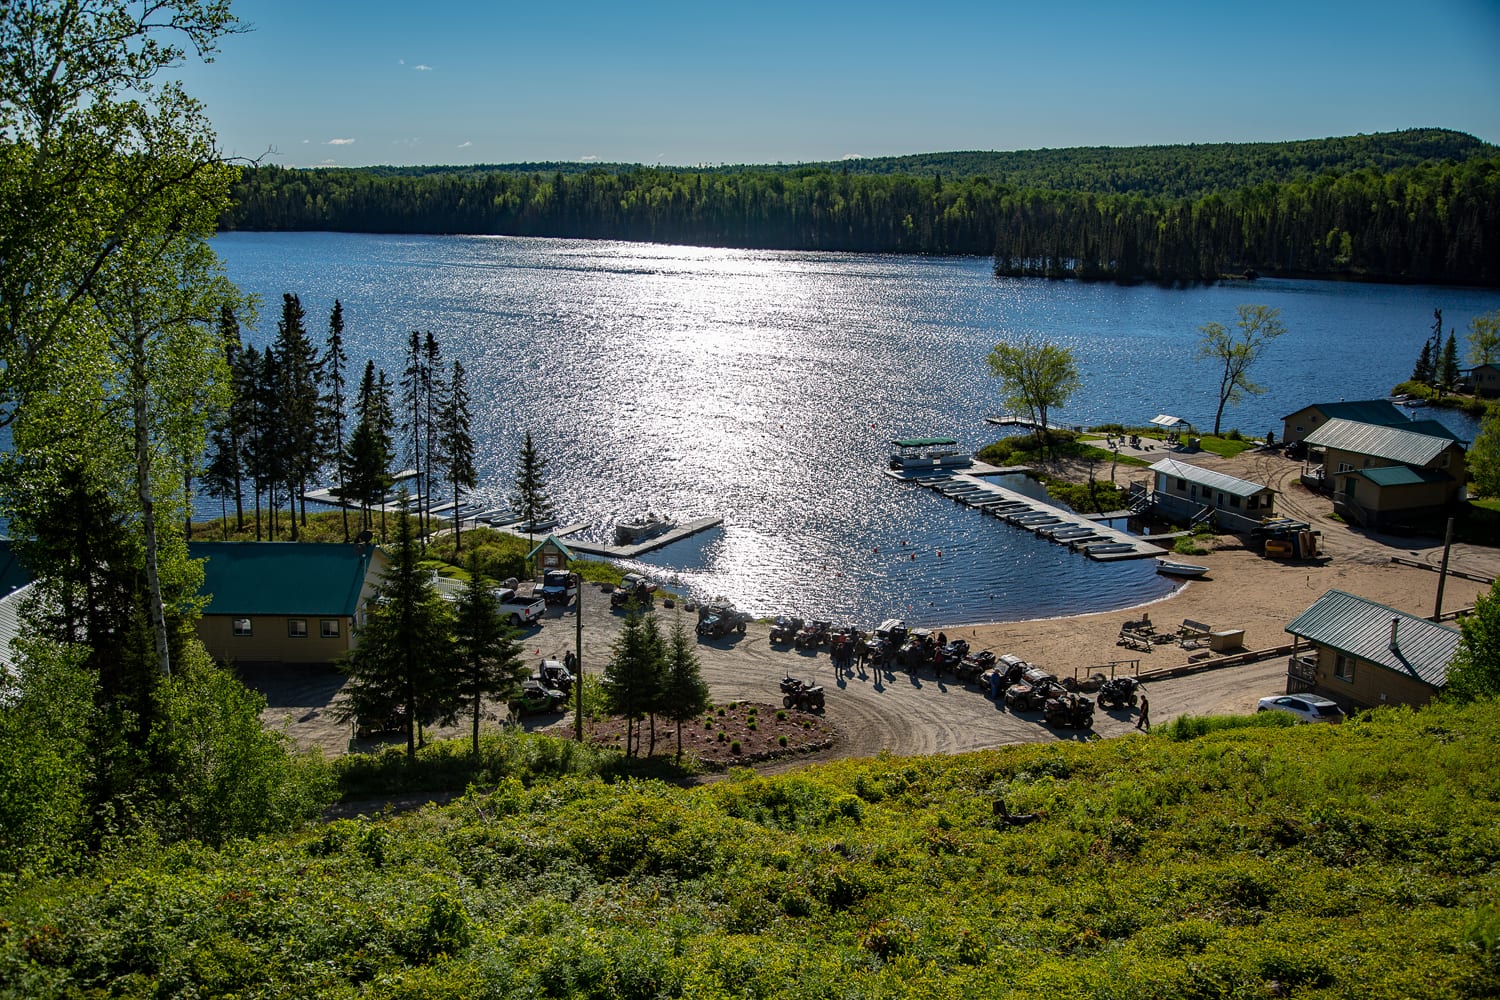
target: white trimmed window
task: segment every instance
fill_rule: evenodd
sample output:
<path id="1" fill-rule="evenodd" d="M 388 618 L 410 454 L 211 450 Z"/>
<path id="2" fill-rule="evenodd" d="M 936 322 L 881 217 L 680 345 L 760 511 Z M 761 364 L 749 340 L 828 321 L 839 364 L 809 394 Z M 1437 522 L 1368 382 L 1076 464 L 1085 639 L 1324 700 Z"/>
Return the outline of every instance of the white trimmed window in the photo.
<path id="1" fill-rule="evenodd" d="M 287 634 L 289 638 L 308 638 L 308 633 L 307 620 L 299 618 L 289 618 L 287 621 Z"/>
<path id="2" fill-rule="evenodd" d="M 237 636 L 249 637 L 253 635 L 253 628 L 251 618 L 234 618 L 232 622 L 232 635 Z"/>
<path id="3" fill-rule="evenodd" d="M 338 638 L 341 633 L 340 619 L 334 618 L 332 619 L 321 619 L 320 626 L 320 634 L 322 638 Z"/>

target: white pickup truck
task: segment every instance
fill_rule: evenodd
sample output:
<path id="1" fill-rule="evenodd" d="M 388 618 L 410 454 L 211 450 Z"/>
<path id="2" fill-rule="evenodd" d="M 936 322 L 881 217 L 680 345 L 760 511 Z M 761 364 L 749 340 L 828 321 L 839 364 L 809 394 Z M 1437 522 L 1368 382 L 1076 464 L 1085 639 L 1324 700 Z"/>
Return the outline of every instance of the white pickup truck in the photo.
<path id="1" fill-rule="evenodd" d="M 545 601 L 539 597 L 522 597 L 513 588 L 503 588 L 493 591 L 500 605 L 499 616 L 514 628 L 529 627 L 539 622 L 544 615 L 546 606 Z"/>

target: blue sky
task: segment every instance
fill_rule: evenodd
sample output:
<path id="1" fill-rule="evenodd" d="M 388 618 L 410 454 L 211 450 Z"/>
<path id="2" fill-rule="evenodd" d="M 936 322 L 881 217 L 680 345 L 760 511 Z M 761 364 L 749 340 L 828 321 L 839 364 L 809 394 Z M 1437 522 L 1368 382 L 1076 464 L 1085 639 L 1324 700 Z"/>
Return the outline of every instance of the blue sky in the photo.
<path id="1" fill-rule="evenodd" d="M 225 41 L 213 65 L 183 65 L 178 74 L 207 107 L 226 154 L 290 166 L 601 160 L 669 164 L 790 162 L 956 150 L 1289 140 L 1423 127 L 1446 127 L 1500 143 L 1500 0 L 1191 2 L 952 3 L 604 2 L 535 3 L 386 0 L 236 0 L 234 10 L 253 30 Z"/>

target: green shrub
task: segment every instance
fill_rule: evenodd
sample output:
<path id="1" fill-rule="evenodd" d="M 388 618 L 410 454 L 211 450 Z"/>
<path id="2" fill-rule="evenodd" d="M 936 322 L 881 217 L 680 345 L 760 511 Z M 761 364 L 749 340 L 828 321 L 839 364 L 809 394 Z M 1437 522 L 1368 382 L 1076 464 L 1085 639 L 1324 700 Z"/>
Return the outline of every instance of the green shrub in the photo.
<path id="1" fill-rule="evenodd" d="M 777 710 L 776 715 L 777 721 L 784 721 L 787 719 L 787 715 L 786 711 L 782 710 Z"/>
<path id="2" fill-rule="evenodd" d="M 1196 544 L 1191 537 L 1180 537 L 1174 543 L 1173 552 L 1180 555 L 1199 556 L 1208 554 L 1210 550 Z"/>
<path id="3" fill-rule="evenodd" d="M 783 748 L 788 747 L 788 737 L 784 735 L 778 736 L 778 745 Z"/>
<path id="4" fill-rule="evenodd" d="M 1277 711 L 1271 711 L 1245 715 L 1227 715 L 1205 716 L 1184 715 L 1178 716 L 1164 726 L 1156 727 L 1156 732 L 1165 733 L 1168 739 L 1178 742 L 1196 739 L 1211 732 L 1247 728 L 1282 728 L 1296 726 L 1297 719 L 1288 713 Z"/>
<path id="5" fill-rule="evenodd" d="M 730 743 L 730 753 L 737 755 L 741 753 L 741 745 L 740 741 L 736 740 Z"/>

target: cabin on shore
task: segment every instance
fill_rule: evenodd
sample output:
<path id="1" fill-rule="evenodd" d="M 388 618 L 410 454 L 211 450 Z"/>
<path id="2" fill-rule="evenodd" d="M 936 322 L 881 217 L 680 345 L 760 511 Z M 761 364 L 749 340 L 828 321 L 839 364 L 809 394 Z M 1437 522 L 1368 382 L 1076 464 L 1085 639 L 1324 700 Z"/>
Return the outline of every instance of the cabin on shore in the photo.
<path id="1" fill-rule="evenodd" d="M 1193 525 L 1212 520 L 1221 528 L 1234 532 L 1245 532 L 1257 526 L 1274 512 L 1275 492 L 1270 487 L 1170 458 L 1164 458 L 1148 467 L 1154 475 L 1150 503 L 1154 511 L 1171 519 Z"/>
<path id="2" fill-rule="evenodd" d="M 1340 419 L 1382 426 L 1400 426 L 1410 422 L 1409 416 L 1388 399 L 1311 404 L 1283 417 L 1282 444 L 1287 445 L 1303 441 L 1307 435 L 1327 424 L 1331 420 Z"/>
<path id="3" fill-rule="evenodd" d="M 374 544 L 266 542 L 207 542 L 189 544 L 189 556 L 205 559 L 203 592 L 209 600 L 197 625 L 198 635 L 211 655 L 221 662 L 236 664 L 330 664 L 357 645 L 355 627 L 389 566 L 389 558 Z"/>
<path id="4" fill-rule="evenodd" d="M 1487 398 L 1500 396 L 1500 368 L 1493 364 L 1484 363 L 1462 371 L 1459 388 L 1465 389 L 1474 395 Z"/>
<path id="5" fill-rule="evenodd" d="M 1331 494 L 1336 512 L 1354 525 L 1380 527 L 1441 513 L 1463 500 L 1466 494 L 1465 446 L 1442 424 L 1436 420 L 1404 421 L 1402 427 L 1382 426 L 1334 418 L 1304 438 L 1308 453 L 1302 477 L 1303 483 Z"/>
<path id="6" fill-rule="evenodd" d="M 1287 694 L 1312 693 L 1327 697 L 1349 710 L 1385 705 L 1423 706 L 1446 686 L 1448 669 L 1462 636 L 1459 630 L 1334 588 L 1324 594 L 1285 628 L 1295 638 L 1288 666 Z"/>

